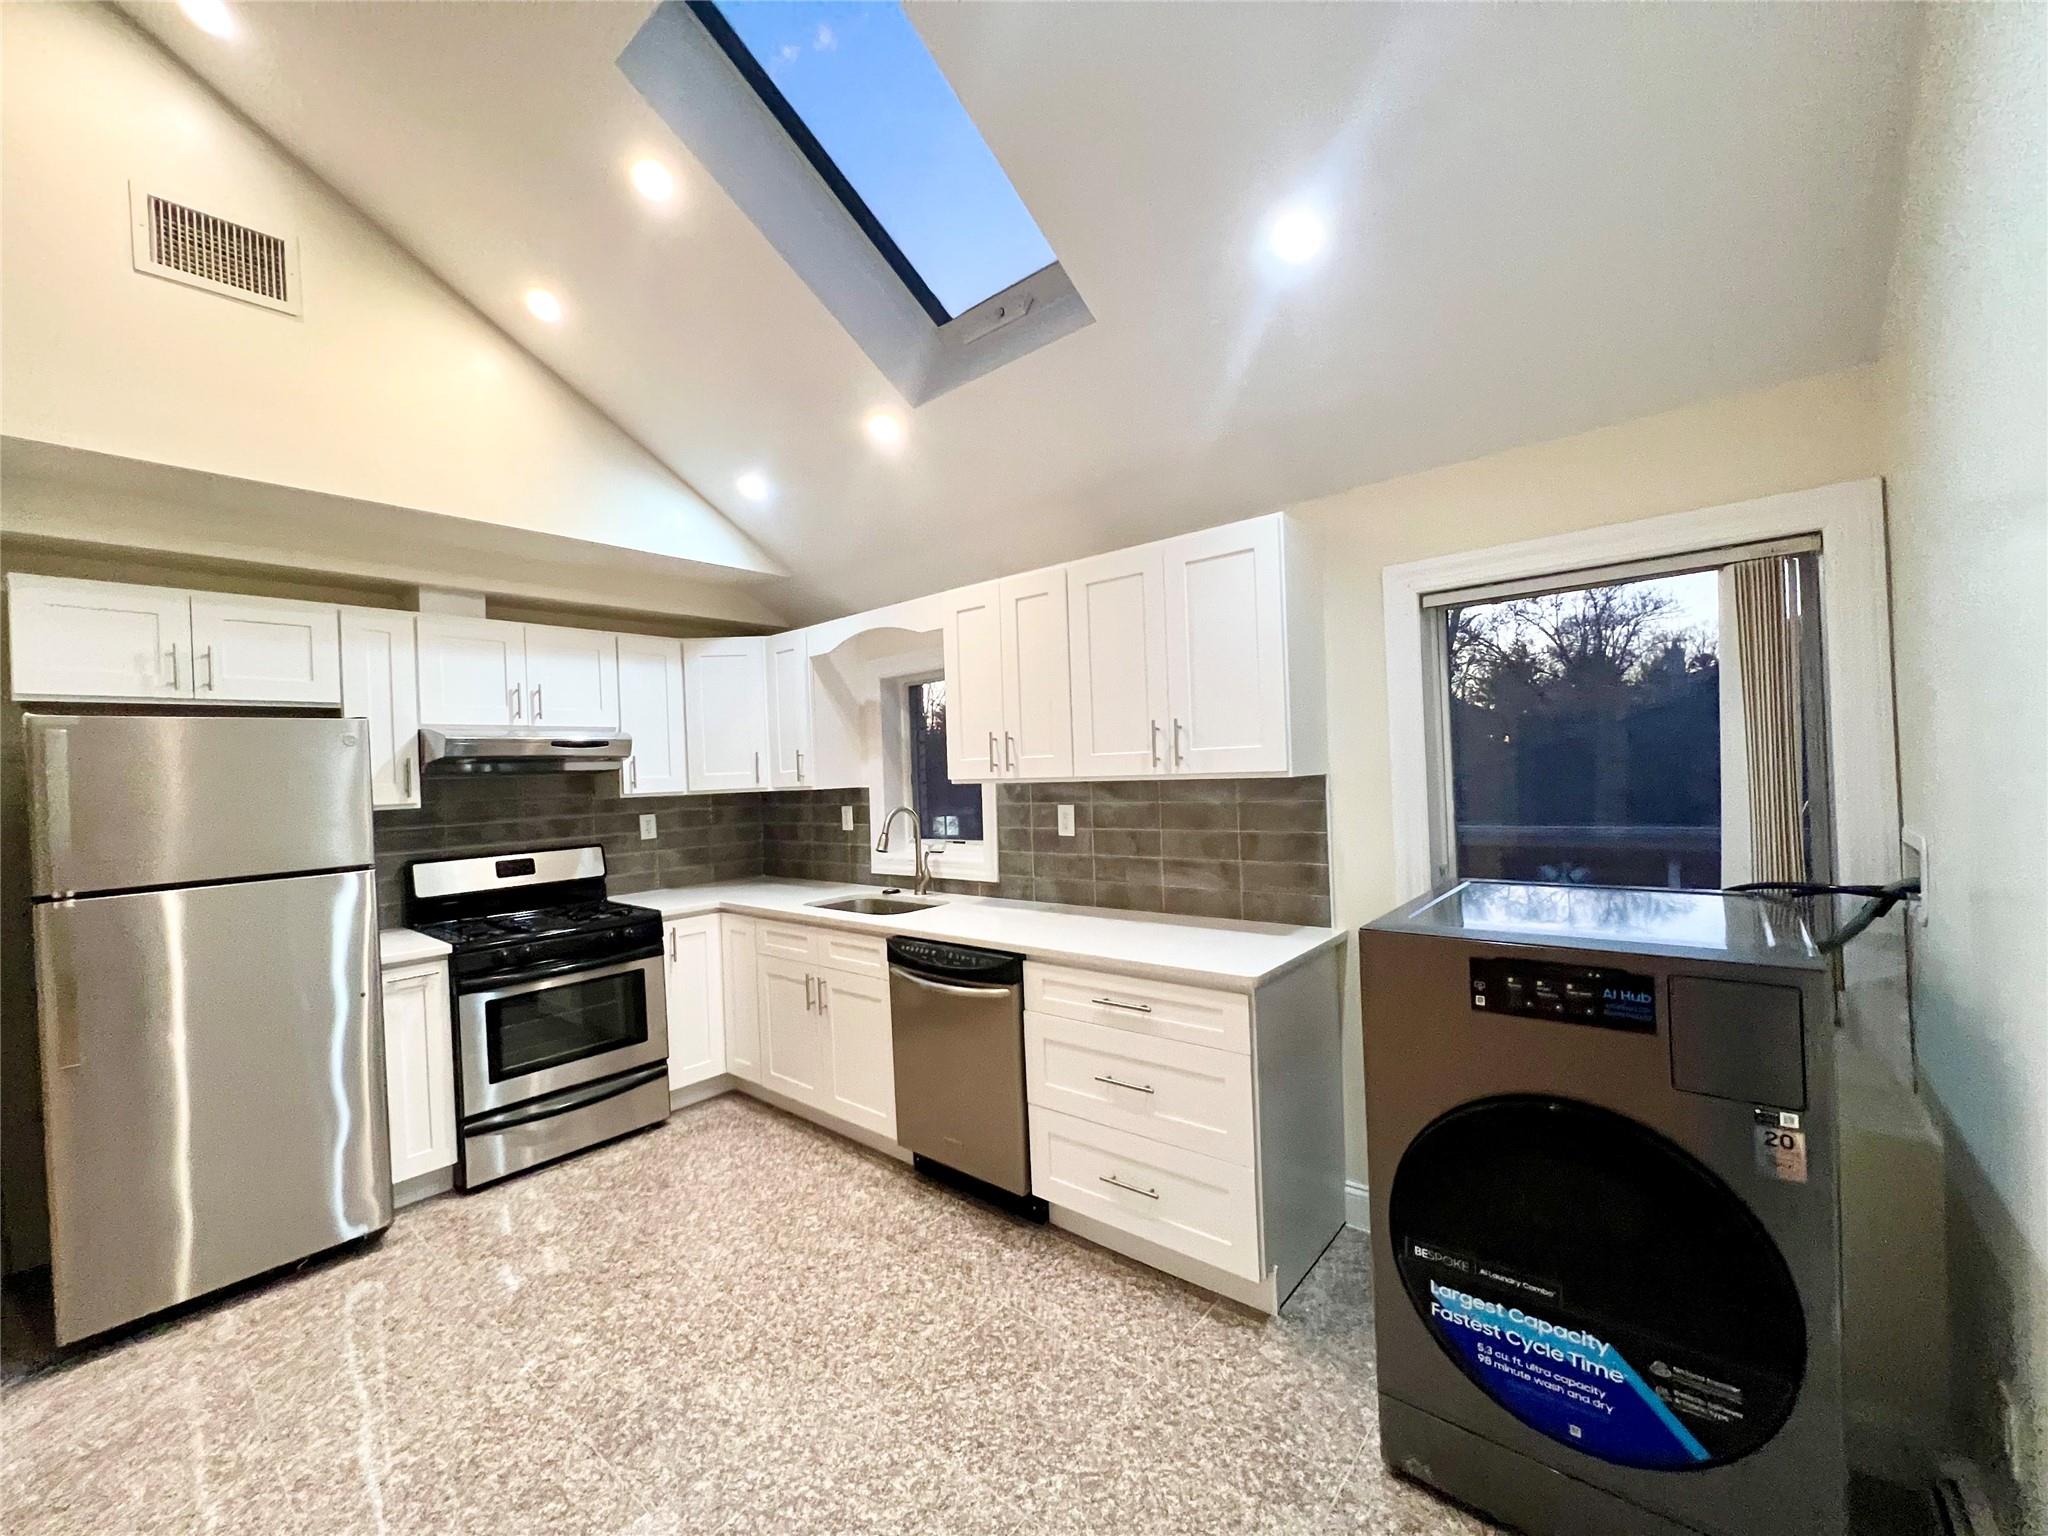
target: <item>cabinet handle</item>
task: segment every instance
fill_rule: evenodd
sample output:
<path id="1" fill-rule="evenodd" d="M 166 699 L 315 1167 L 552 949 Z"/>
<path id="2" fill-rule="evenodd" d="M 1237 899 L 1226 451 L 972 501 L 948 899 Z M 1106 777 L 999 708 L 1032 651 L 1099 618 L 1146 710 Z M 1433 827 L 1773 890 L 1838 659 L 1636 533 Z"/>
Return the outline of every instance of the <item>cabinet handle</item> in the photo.
<path id="1" fill-rule="evenodd" d="M 1124 1082 L 1109 1075 L 1096 1075 L 1094 1080 L 1104 1084 L 1148 1095 L 1155 1094 L 1155 1089 L 1151 1086 Z"/>
<path id="2" fill-rule="evenodd" d="M 516 685 L 508 688 L 508 697 L 511 716 L 514 721 L 522 719 L 520 690 Z"/>
<path id="3" fill-rule="evenodd" d="M 627 759 L 630 788 L 637 790 L 637 754 Z"/>
<path id="4" fill-rule="evenodd" d="M 535 685 L 532 691 L 533 699 L 532 711 L 534 720 L 538 722 L 543 719 L 542 685 Z"/>
<path id="5" fill-rule="evenodd" d="M 1151 760 L 1154 767 L 1161 766 L 1161 758 L 1160 737 L 1161 729 L 1158 721 L 1154 719 L 1150 722 L 1151 738 Z"/>
<path id="6" fill-rule="evenodd" d="M 797 783 L 801 784 L 804 778 L 803 767 L 803 753 L 800 749 L 795 754 L 795 778 Z"/>
<path id="7" fill-rule="evenodd" d="M 414 768 L 412 752 L 409 748 L 401 760 L 402 778 L 402 793 L 409 798 L 413 793 L 413 776 Z"/>
<path id="8" fill-rule="evenodd" d="M 169 687 L 176 692 L 180 686 L 180 677 L 178 657 L 178 647 L 174 645 L 169 648 L 168 653 L 171 665 L 172 676 Z"/>
<path id="9" fill-rule="evenodd" d="M 667 939 L 668 957 L 672 963 L 677 959 L 677 952 L 676 929 L 672 926 L 667 931 Z"/>
<path id="10" fill-rule="evenodd" d="M 206 662 L 206 679 L 205 686 L 208 692 L 216 691 L 214 648 L 210 643 L 202 653 Z"/>
<path id="11" fill-rule="evenodd" d="M 1012 772 L 1016 771 L 1016 761 L 1013 736 L 1007 730 L 1004 734 L 1006 768 Z"/>
<path id="12" fill-rule="evenodd" d="M 1148 1005 L 1127 1003 L 1104 997 L 1094 997 L 1090 999 L 1094 1004 L 1135 1012 L 1149 1014 L 1154 1010 Z"/>
<path id="13" fill-rule="evenodd" d="M 753 755 L 753 781 L 757 786 L 760 782 L 760 754 L 757 749 Z"/>
<path id="14" fill-rule="evenodd" d="M 816 1005 L 815 996 L 816 976 L 806 973 L 806 1005 L 807 1011 L 813 1011 Z"/>
<path id="15" fill-rule="evenodd" d="M 990 773 L 999 772 L 997 756 L 997 733 L 991 731 L 988 738 L 989 742 L 988 765 Z"/>
<path id="16" fill-rule="evenodd" d="M 822 1015 L 829 1015 L 828 979 L 822 976 L 817 979 L 818 1012 Z"/>
<path id="17" fill-rule="evenodd" d="M 1185 762 L 1185 757 L 1182 745 L 1182 721 L 1176 716 L 1172 721 L 1173 752 L 1175 766 L 1182 766 Z"/>
<path id="18" fill-rule="evenodd" d="M 1156 1190 L 1143 1188 L 1127 1183 L 1113 1176 L 1099 1176 L 1099 1181 L 1155 1201 L 1159 1199 Z"/>

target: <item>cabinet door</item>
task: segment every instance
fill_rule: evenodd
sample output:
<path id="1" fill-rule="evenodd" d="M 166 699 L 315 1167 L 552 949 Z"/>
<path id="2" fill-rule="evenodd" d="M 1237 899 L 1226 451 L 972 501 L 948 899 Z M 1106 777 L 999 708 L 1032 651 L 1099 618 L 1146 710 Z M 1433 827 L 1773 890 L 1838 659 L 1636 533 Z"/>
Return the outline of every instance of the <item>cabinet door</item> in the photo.
<path id="1" fill-rule="evenodd" d="M 8 578 L 12 691 L 14 698 L 191 698 L 193 693 L 190 599 L 180 590 L 14 574 Z"/>
<path id="2" fill-rule="evenodd" d="M 830 1056 L 824 1017 L 816 1005 L 816 974 L 809 965 L 776 959 L 760 959 L 757 965 L 759 1018 L 762 1040 L 762 1084 L 803 1104 L 825 1108 Z"/>
<path id="3" fill-rule="evenodd" d="M 344 715 L 363 717 L 368 722 L 373 806 L 378 808 L 415 807 L 420 804 L 418 779 L 419 723 L 416 647 L 413 614 L 386 610 L 344 609 L 340 613 L 341 703 Z"/>
<path id="4" fill-rule="evenodd" d="M 341 697 L 338 610 L 334 605 L 194 593 L 191 600 L 192 639 L 196 660 L 195 697 L 201 701 L 339 704 Z"/>
<path id="5" fill-rule="evenodd" d="M 567 729 L 617 731 L 620 721 L 617 639 L 611 633 L 528 624 L 525 628 L 525 679 L 528 721 L 541 726 Z"/>
<path id="6" fill-rule="evenodd" d="M 1218 774 L 1287 771 L 1287 694 L 1281 529 L 1277 516 L 1185 536 L 1164 545 L 1171 760 L 1175 772 Z"/>
<path id="7" fill-rule="evenodd" d="M 668 1081 L 671 1092 L 725 1072 L 723 958 L 717 914 L 674 920 L 666 924 L 667 966 L 665 980 L 668 1045 Z"/>
<path id="8" fill-rule="evenodd" d="M 444 965 L 436 963 L 386 972 L 382 979 L 382 1014 L 392 1181 L 396 1183 L 452 1165 L 456 1159 L 455 1087 L 448 979 Z"/>
<path id="9" fill-rule="evenodd" d="M 421 723 L 438 727 L 505 727 L 526 723 L 524 626 L 510 622 L 446 615 L 420 614 L 417 623 Z"/>
<path id="10" fill-rule="evenodd" d="M 948 596 L 943 639 L 949 777 L 956 782 L 976 782 L 1003 776 L 1000 739 L 1003 728 L 1003 672 L 999 586 L 992 581 Z"/>
<path id="11" fill-rule="evenodd" d="M 1072 698 L 1073 774 L 1078 779 L 1156 776 L 1166 773 L 1169 708 L 1164 562 L 1157 546 L 1107 555 L 1070 565 L 1067 571 Z"/>
<path id="12" fill-rule="evenodd" d="M 726 1042 L 726 1070 L 744 1080 L 757 1083 L 762 1080 L 758 980 L 756 966 L 755 929 L 752 919 L 730 915 L 721 917 L 724 969 L 724 1015 Z"/>
<path id="13" fill-rule="evenodd" d="M 770 735 L 769 780 L 774 787 L 804 787 L 814 781 L 810 769 L 814 762 L 812 750 L 810 666 L 806 633 L 798 632 L 770 637 L 767 643 Z"/>
<path id="14" fill-rule="evenodd" d="M 1004 736 L 1002 760 L 1006 777 L 1056 779 L 1073 775 L 1073 753 L 1067 580 L 1064 568 L 1057 569 L 1004 579 L 998 586 L 1004 675 Z"/>
<path id="15" fill-rule="evenodd" d="M 896 1132 L 892 1033 L 887 977 L 877 978 L 829 969 L 818 975 L 818 994 L 827 1025 L 829 1044 L 828 1095 L 818 1108 L 894 1141 Z"/>
<path id="16" fill-rule="evenodd" d="M 625 795 L 677 794 L 687 790 L 683 646 L 679 640 L 633 635 L 617 636 L 619 680 L 620 731 L 631 739 L 632 750 L 623 769 L 621 792 Z"/>
<path id="17" fill-rule="evenodd" d="M 689 744 L 687 783 L 692 791 L 724 791 L 766 788 L 767 718 L 765 704 L 765 643 L 759 636 L 685 641 L 686 716 Z"/>

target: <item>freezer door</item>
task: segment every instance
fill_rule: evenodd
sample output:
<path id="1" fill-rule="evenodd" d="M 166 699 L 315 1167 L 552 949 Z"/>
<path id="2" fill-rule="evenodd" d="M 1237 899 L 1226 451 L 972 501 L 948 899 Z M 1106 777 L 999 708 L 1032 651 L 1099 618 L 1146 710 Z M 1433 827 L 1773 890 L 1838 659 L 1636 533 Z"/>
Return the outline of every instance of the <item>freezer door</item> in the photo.
<path id="1" fill-rule="evenodd" d="M 372 862 L 368 735 L 364 721 L 332 718 L 29 714 L 25 717 L 30 775 L 32 894 L 58 896 L 362 866 Z"/>
<path id="2" fill-rule="evenodd" d="M 34 908 L 56 1323 L 60 1342 L 73 1341 L 386 1226 L 392 1210 L 371 875 L 361 871 L 42 903 Z"/>

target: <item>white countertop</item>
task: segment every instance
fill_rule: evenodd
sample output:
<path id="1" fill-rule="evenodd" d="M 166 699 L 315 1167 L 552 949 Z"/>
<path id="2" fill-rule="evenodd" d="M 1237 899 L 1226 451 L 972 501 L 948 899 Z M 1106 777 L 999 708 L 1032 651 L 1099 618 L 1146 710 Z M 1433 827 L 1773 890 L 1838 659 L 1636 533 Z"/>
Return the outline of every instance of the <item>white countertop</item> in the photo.
<path id="1" fill-rule="evenodd" d="M 1244 991 L 1343 940 L 1344 930 L 1046 905 L 984 897 L 933 894 L 936 905 L 920 912 L 880 916 L 823 910 L 814 904 L 847 896 L 880 894 L 881 887 L 766 878 L 615 894 L 618 900 L 655 908 L 670 918 L 728 911 L 890 935 L 898 934 L 1007 949 L 1035 960 L 1107 966 L 1123 972 Z"/>
<path id="2" fill-rule="evenodd" d="M 880 895 L 881 887 L 766 878 L 614 894 L 620 901 L 651 907 L 670 919 L 726 911 L 890 935 L 898 934 L 1001 948 L 1038 960 L 1110 967 L 1126 973 L 1246 991 L 1343 940 L 1344 930 L 1046 905 L 973 896 L 933 895 L 934 906 L 921 912 L 880 916 L 823 910 L 814 904 L 853 895 Z M 450 946 L 407 928 L 387 928 L 380 933 L 380 956 L 385 967 L 446 956 Z"/>
<path id="3" fill-rule="evenodd" d="M 386 967 L 439 959 L 451 952 L 451 945 L 408 928 L 394 927 L 382 929 L 379 935 L 380 964 Z"/>

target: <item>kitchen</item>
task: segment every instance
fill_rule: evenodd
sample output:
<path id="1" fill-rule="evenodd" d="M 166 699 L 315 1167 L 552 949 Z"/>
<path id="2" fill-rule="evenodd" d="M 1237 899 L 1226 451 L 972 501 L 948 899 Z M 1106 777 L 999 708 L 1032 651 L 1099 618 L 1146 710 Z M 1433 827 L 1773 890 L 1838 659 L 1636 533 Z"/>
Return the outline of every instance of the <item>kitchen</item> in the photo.
<path id="1" fill-rule="evenodd" d="M 1937 710 L 1991 711 L 1990 691 L 1935 682 L 1980 634 L 1929 596 L 1961 579 L 1997 585 L 2003 624 L 2039 627 L 2009 527 L 1934 490 L 1943 430 L 2006 443 L 2027 389 L 1925 402 L 1913 358 L 2012 346 L 1959 320 L 2027 245 L 1979 208 L 1978 270 L 1942 269 L 1921 188 L 2017 183 L 2038 160 L 2037 15 L 1816 6 L 1657 19 L 1417 8 L 775 6 L 276 8 L 191 1 L 6 9 L 0 448 L 0 1141 L 8 1523 L 26 1530 L 885 1529 L 1924 1529 L 2027 1530 L 2039 1465 L 2031 1113 L 1962 1068 L 1992 1050 L 2022 1085 L 2039 1066 L 1959 956 L 2019 952 L 2038 763 L 1986 836 Z M 1658 1362 L 1570 1389 L 1636 1391 L 1658 1417 L 1620 1447 L 1548 1419 L 1461 1352 L 1515 1298 L 1557 1336 Z M 1681 1277 L 1718 1274 L 1671 1213 L 1697 1197 L 1754 1326 L 1602 1288 L 1564 1229 L 1649 1211 L 1601 1238 Z M 843 109 L 932 85 L 962 148 L 923 177 L 953 201 L 924 222 Z M 1541 624 L 1612 612 L 1638 626 L 1597 686 Z M 1419 95 L 1366 154 L 1357 67 L 1405 57 Z M 1962 73 L 2017 101 L 2013 131 L 1956 113 Z M 1516 106 L 1513 135 L 1457 111 L 1475 77 Z M 1514 1118 L 1533 1093 L 1578 1140 Z M 2038 465 L 1999 460 L 2032 510 Z"/>

